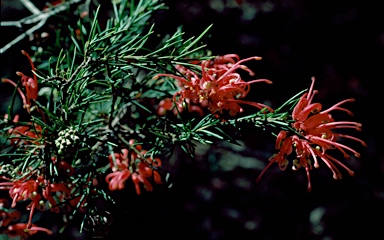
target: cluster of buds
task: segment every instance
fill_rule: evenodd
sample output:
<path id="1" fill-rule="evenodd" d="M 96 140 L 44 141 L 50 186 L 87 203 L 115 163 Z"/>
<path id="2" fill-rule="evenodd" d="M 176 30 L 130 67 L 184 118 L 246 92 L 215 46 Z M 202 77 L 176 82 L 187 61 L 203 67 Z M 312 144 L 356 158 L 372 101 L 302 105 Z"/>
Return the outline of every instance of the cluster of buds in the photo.
<path id="1" fill-rule="evenodd" d="M 7 178 L 2 176 L 12 176 L 15 171 L 15 167 L 14 169 L 13 165 L 9 164 L 2 164 L 4 165 L 0 166 L 0 176 L 4 178 Z"/>
<path id="2" fill-rule="evenodd" d="M 59 132 L 58 135 L 59 137 L 55 140 L 55 144 L 58 149 L 58 153 L 61 154 L 62 154 L 68 151 L 70 148 L 71 147 L 78 143 L 80 139 L 78 136 L 78 131 L 71 126 L 72 127 L 70 127 Z"/>
<path id="3" fill-rule="evenodd" d="M 147 150 L 143 150 L 141 145 L 134 145 L 134 140 L 130 140 L 131 147 L 130 150 L 125 148 L 121 150 L 121 153 L 114 153 L 109 156 L 109 160 L 112 173 L 108 174 L 105 179 L 108 184 L 111 191 L 116 190 L 124 189 L 126 181 L 130 176 L 134 184 L 137 194 L 141 193 L 140 183 L 142 183 L 147 191 L 152 191 L 153 189 L 151 182 L 152 178 L 156 184 L 161 184 L 162 182 L 160 174 L 155 170 L 159 167 L 161 167 L 161 160 L 158 158 L 145 157 Z"/>
<path id="4" fill-rule="evenodd" d="M 365 142 L 355 137 L 339 133 L 332 131 L 335 129 L 350 129 L 361 130 L 361 123 L 346 121 L 335 121 L 330 112 L 336 110 L 343 111 L 352 116 L 352 111 L 339 106 L 345 103 L 354 101 L 354 99 L 346 99 L 323 111 L 321 103 L 312 103 L 314 96 L 318 91 L 313 89 L 316 78 L 312 78 L 312 83 L 309 91 L 303 94 L 297 103 L 292 113 L 292 121 L 291 125 L 295 132 L 291 133 L 282 129 L 277 136 L 275 147 L 279 152 L 271 157 L 269 163 L 256 180 L 259 181 L 264 172 L 275 162 L 279 165 L 280 169 L 285 170 L 289 163 L 287 156 L 293 153 L 297 159 L 294 159 L 292 169 L 296 170 L 302 167 L 306 170 L 308 182 L 307 190 L 311 192 L 310 171 L 312 167 L 311 157 L 314 162 L 313 167 L 319 168 L 318 158 L 322 160 L 332 172 L 334 179 L 341 179 L 342 175 L 336 166 L 339 166 L 347 170 L 352 177 L 355 173 L 345 165 L 335 158 L 328 154 L 328 150 L 339 150 L 346 159 L 350 157 L 347 151 L 353 153 L 355 157 L 360 157 L 359 153 L 353 149 L 336 141 L 343 138 L 360 142 L 363 146 L 367 146 Z"/>
<path id="5" fill-rule="evenodd" d="M 262 57 L 252 57 L 241 60 L 236 54 L 228 54 L 226 55 L 217 57 L 213 60 L 202 61 L 200 65 L 201 69 L 201 76 L 186 67 L 178 65 L 176 67 L 183 77 L 171 74 L 159 74 L 154 77 L 156 79 L 160 77 L 170 77 L 176 79 L 182 89 L 174 94 L 173 99 L 179 109 L 185 108 L 186 104 L 190 105 L 199 103 L 203 107 L 207 107 L 212 114 L 222 114 L 224 110 L 229 112 L 230 116 L 234 116 L 238 113 L 244 111 L 239 104 L 244 104 L 253 106 L 259 109 L 266 109 L 273 113 L 273 109 L 261 103 L 252 102 L 243 100 L 247 95 L 250 90 L 250 84 L 258 82 L 273 83 L 269 80 L 265 79 L 257 79 L 246 82 L 241 78 L 240 74 L 235 72 L 238 68 L 247 71 L 251 75 L 255 75 L 252 71 L 242 63 L 252 60 L 260 60 Z M 165 102 L 160 106 L 162 110 L 169 108 L 169 103 L 166 107 Z"/>

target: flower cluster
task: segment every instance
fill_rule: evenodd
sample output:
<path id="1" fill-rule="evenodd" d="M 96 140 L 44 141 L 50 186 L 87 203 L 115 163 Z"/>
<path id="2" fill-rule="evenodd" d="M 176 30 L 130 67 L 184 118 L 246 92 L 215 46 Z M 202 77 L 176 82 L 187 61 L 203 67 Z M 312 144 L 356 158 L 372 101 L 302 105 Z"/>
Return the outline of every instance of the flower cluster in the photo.
<path id="1" fill-rule="evenodd" d="M 18 237 L 24 240 L 40 231 L 46 232 L 48 234 L 54 233 L 50 230 L 42 227 L 38 227 L 37 225 L 33 224 L 29 227 L 24 223 L 14 223 L 19 220 L 21 215 L 20 211 L 14 209 L 10 209 L 9 203 L 7 199 L 2 198 L 0 201 L 0 233 L 5 234 L 10 237 Z"/>
<path id="2" fill-rule="evenodd" d="M 76 210 L 83 211 L 86 199 L 79 192 L 79 186 L 75 187 L 72 177 L 75 171 L 74 167 L 65 160 L 58 156 L 71 148 L 79 142 L 79 138 L 77 135 L 77 130 L 70 127 L 59 132 L 57 137 L 54 143 L 58 149 L 57 153 L 49 157 L 51 161 L 41 162 L 40 155 L 47 145 L 52 145 L 46 134 L 48 132 L 44 130 L 42 126 L 33 121 L 21 122 L 18 114 L 14 115 L 13 119 L 7 114 L 4 115 L 3 123 L 11 125 L 3 135 L 9 140 L 9 144 L 16 150 L 16 154 L 26 154 L 26 159 L 34 159 L 34 166 L 26 164 L 20 170 L 20 166 L 16 167 L 12 164 L 2 162 L 0 168 L 0 190 L 8 190 L 9 196 L 12 200 L 10 207 L 6 199 L 1 199 L 0 208 L 1 221 L 0 228 L 1 232 L 11 237 L 18 236 L 22 239 L 26 239 L 40 230 L 52 235 L 52 231 L 38 226 L 32 222 L 36 209 L 42 211 L 62 212 L 65 222 L 67 216 L 72 214 Z M 26 95 L 16 83 L 8 79 L 2 79 L 2 81 L 10 83 L 15 87 L 22 97 L 24 106 L 28 113 L 32 113 L 32 103 L 37 100 L 38 87 L 36 75 L 32 78 L 27 76 L 20 72 L 16 72 L 21 78 L 22 86 L 25 88 Z M 29 213 L 28 222 L 11 224 L 9 223 L 19 220 L 21 212 L 15 209 L 19 202 L 29 202 L 26 208 Z M 46 175 L 46 165 L 49 165 L 55 172 L 56 179 Z M 42 118 L 42 122 L 46 125 L 46 117 L 40 109 L 35 104 L 35 108 L 39 112 Z M 35 70 L 33 63 L 29 55 L 24 51 L 21 52 L 28 57 L 33 70 Z"/>
<path id="3" fill-rule="evenodd" d="M 55 144 L 58 149 L 59 149 L 57 153 L 62 154 L 66 151 L 72 146 L 73 146 L 78 143 L 80 139 L 78 135 L 78 131 L 71 126 L 72 127 L 70 127 L 59 132 L 58 135 L 59 137 L 55 140 Z"/>
<path id="4" fill-rule="evenodd" d="M 140 183 L 142 183 L 144 187 L 147 191 L 152 191 L 153 187 L 151 183 L 152 179 L 157 185 L 162 183 L 161 177 L 159 173 L 156 169 L 161 166 L 161 160 L 158 158 L 144 157 L 147 151 L 142 149 L 142 146 L 139 144 L 134 144 L 134 140 L 130 140 L 131 145 L 129 150 L 125 148 L 121 150 L 121 153 L 114 153 L 109 156 L 110 167 L 113 173 L 108 174 L 105 179 L 108 184 L 111 191 L 116 190 L 120 190 L 124 188 L 126 181 L 130 176 L 134 184 L 137 194 L 141 193 Z"/>
<path id="5" fill-rule="evenodd" d="M 28 228 L 32 226 L 32 219 L 35 209 L 43 210 L 50 209 L 58 213 L 59 209 L 56 204 L 63 201 L 71 196 L 70 189 L 71 183 L 50 183 L 50 181 L 43 178 L 43 176 L 39 176 L 35 179 L 32 178 L 28 179 L 24 179 L 16 180 L 9 182 L 0 182 L 0 189 L 9 189 L 9 194 L 13 201 L 12 202 L 11 207 L 16 207 L 17 202 L 30 201 L 30 204 L 26 207 L 30 211 L 29 218 L 27 225 Z"/>
<path id="6" fill-rule="evenodd" d="M 241 60 L 237 54 L 229 54 L 217 57 L 213 60 L 205 60 L 200 63 L 201 71 L 201 76 L 193 71 L 183 66 L 176 66 L 177 70 L 184 76 L 179 76 L 171 74 L 159 74 L 155 76 L 156 79 L 160 77 L 170 77 L 177 80 L 182 89 L 174 94 L 173 99 L 180 111 L 184 108 L 186 104 L 190 105 L 199 103 L 203 107 L 207 107 L 212 114 L 222 114 L 224 110 L 229 112 L 230 116 L 234 116 L 238 113 L 244 111 L 239 104 L 245 104 L 253 106 L 259 109 L 265 108 L 272 113 L 273 109 L 261 103 L 252 102 L 243 100 L 247 95 L 250 90 L 250 84 L 258 82 L 265 82 L 271 84 L 272 82 L 266 79 L 259 79 L 246 82 L 242 79 L 240 75 L 236 70 L 241 69 L 248 71 L 251 75 L 255 75 L 252 71 L 242 63 L 252 60 L 260 60 L 262 57 L 252 57 Z M 160 109 L 169 109 L 169 100 L 161 103 Z M 196 111 L 203 113 L 198 108 Z"/>
<path id="7" fill-rule="evenodd" d="M 316 78 L 312 78 L 312 83 L 309 91 L 303 94 L 297 103 L 292 113 L 292 121 L 291 125 L 294 130 L 293 133 L 282 129 L 277 136 L 275 147 L 279 152 L 273 155 L 269 160 L 270 162 L 261 173 L 257 179 L 258 182 L 264 173 L 273 163 L 277 163 L 282 170 L 285 170 L 289 163 L 287 157 L 293 153 L 297 159 L 294 159 L 292 169 L 296 170 L 302 167 L 306 170 L 308 182 L 308 191 L 311 191 L 310 172 L 312 168 L 311 157 L 314 161 L 313 166 L 317 169 L 319 166 L 318 159 L 321 159 L 332 171 L 334 179 L 341 179 L 342 175 L 337 166 L 339 166 L 347 170 L 352 177 L 355 173 L 341 162 L 327 153 L 329 151 L 335 149 L 339 150 L 346 159 L 350 157 L 347 151 L 353 153 L 355 157 L 360 157 L 359 153 L 353 149 L 337 141 L 343 138 L 350 139 L 360 142 L 364 146 L 366 146 L 365 142 L 355 137 L 335 132 L 334 129 L 350 129 L 361 130 L 361 123 L 346 121 L 335 121 L 330 113 L 332 111 L 337 110 L 346 112 L 352 116 L 352 111 L 339 106 L 345 103 L 354 101 L 354 99 L 346 99 L 323 111 L 321 103 L 313 103 L 313 99 L 317 91 L 313 89 Z"/>

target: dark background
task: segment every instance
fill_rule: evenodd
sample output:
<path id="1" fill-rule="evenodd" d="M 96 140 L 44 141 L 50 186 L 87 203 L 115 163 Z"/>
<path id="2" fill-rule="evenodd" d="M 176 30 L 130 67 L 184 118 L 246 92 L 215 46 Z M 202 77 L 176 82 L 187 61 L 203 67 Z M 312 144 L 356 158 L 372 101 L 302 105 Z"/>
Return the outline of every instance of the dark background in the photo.
<path id="1" fill-rule="evenodd" d="M 151 239 L 155 238 L 212 240 L 241 239 L 329 239 L 333 240 L 356 239 L 383 239 L 384 213 L 384 156 L 381 150 L 384 134 L 381 115 L 382 107 L 382 83 L 384 79 L 384 15 L 378 1 L 369 0 L 341 1 L 322 0 L 306 1 L 302 0 L 278 1 L 243 1 L 243 5 L 237 5 L 234 0 L 164 1 L 170 9 L 156 14 L 155 30 L 162 35 L 175 32 L 177 26 L 182 25 L 186 37 L 198 35 L 213 22 L 213 27 L 209 32 L 210 38 L 203 39 L 214 55 L 236 53 L 242 58 L 259 55 L 264 60 L 246 63 L 255 72 L 257 78 L 267 78 L 273 81 L 273 85 L 255 84 L 249 98 L 256 101 L 264 101 L 273 107 L 277 107 L 290 97 L 310 85 L 312 76 L 316 77 L 317 99 L 325 108 L 352 96 L 357 101 L 344 105 L 356 115 L 352 118 L 341 114 L 341 119 L 345 118 L 363 123 L 362 132 L 352 132 L 368 144 L 367 149 L 353 142 L 348 144 L 361 153 L 361 157 L 344 161 L 356 174 L 352 178 L 343 170 L 344 180 L 333 181 L 331 173 L 324 165 L 311 172 L 313 187 L 312 194 L 306 191 L 305 171 L 301 168 L 297 173 L 288 169 L 282 173 L 275 165 L 265 174 L 263 180 L 256 185 L 255 180 L 272 152 L 273 139 L 260 133 L 245 133 L 243 148 L 220 143 L 221 147 L 199 148 L 197 161 L 190 161 L 178 152 L 166 165 L 172 173 L 173 188 L 159 187 L 153 192 L 138 196 L 129 188 L 120 196 L 124 202 L 111 210 L 116 216 L 106 239 Z M 28 46 L 28 42 L 24 41 L 1 56 L 1 74 L 8 77 L 20 67 L 23 56 L 19 54 L 20 47 Z M 86 235 L 74 235 L 70 229 L 63 234 L 50 239 L 86 239 Z M 40 220 L 42 225 L 62 221 L 56 215 Z M 7 35 L 18 31 L 1 28 L 3 47 Z M 5 14 L 10 12 L 2 10 L 2 20 Z M 40 239 L 46 235 L 38 235 L 36 239 Z"/>

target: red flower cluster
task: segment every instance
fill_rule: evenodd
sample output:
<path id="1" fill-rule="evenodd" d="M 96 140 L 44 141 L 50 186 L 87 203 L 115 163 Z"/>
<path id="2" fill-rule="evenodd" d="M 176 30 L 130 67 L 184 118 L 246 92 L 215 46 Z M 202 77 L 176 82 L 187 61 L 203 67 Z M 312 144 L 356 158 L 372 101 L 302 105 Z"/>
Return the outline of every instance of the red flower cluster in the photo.
<path id="1" fill-rule="evenodd" d="M 36 234 L 38 231 L 42 231 L 45 232 L 50 235 L 53 233 L 51 230 L 41 227 L 36 226 L 38 225 L 33 224 L 29 227 L 27 227 L 27 224 L 23 223 L 15 223 L 17 224 L 10 225 L 7 230 L 6 233 L 9 237 L 19 237 L 23 240 L 25 240 L 32 235 Z"/>
<path id="2" fill-rule="evenodd" d="M 336 141 L 342 138 L 351 139 L 359 142 L 364 146 L 366 146 L 365 142 L 357 138 L 352 136 L 334 132 L 333 129 L 352 129 L 361 130 L 361 124 L 356 122 L 344 121 L 335 121 L 330 113 L 332 110 L 340 110 L 352 115 L 352 112 L 339 106 L 347 102 L 353 102 L 355 99 L 347 99 L 336 104 L 330 108 L 322 111 L 322 105 L 319 103 L 312 103 L 313 98 L 317 91 L 313 89 L 315 79 L 312 77 L 312 83 L 309 92 L 303 94 L 293 110 L 292 117 L 293 121 L 292 126 L 296 132 L 290 136 L 288 131 L 283 130 L 278 134 L 275 147 L 279 152 L 270 158 L 270 162 L 261 173 L 257 179 L 258 182 L 263 174 L 275 161 L 283 171 L 289 163 L 287 156 L 294 153 L 298 159 L 293 160 L 293 164 L 292 168 L 296 170 L 302 167 L 306 170 L 308 181 L 308 190 L 311 191 L 310 173 L 309 172 L 312 168 L 311 157 L 315 168 L 319 168 L 318 157 L 332 170 L 334 179 L 341 179 L 342 175 L 337 167 L 340 166 L 348 171 L 352 177 L 355 173 L 338 160 L 327 153 L 328 150 L 337 149 L 343 154 L 345 158 L 349 158 L 347 151 L 353 153 L 356 157 L 360 157 L 359 153 L 353 149 Z"/>
<path id="3" fill-rule="evenodd" d="M 28 227 L 26 223 L 12 223 L 20 219 L 20 212 L 17 210 L 13 210 L 13 211 L 9 209 L 9 204 L 7 199 L 0 199 L 0 233 L 5 234 L 9 237 L 19 237 L 24 240 L 28 239 L 31 235 L 35 234 L 39 231 L 43 231 L 49 234 L 53 232 L 45 228 L 39 227 L 34 224 Z"/>
<path id="4" fill-rule="evenodd" d="M 153 189 L 152 185 L 150 181 L 153 178 L 154 183 L 160 184 L 162 183 L 161 176 L 155 169 L 161 166 L 161 160 L 158 158 L 144 157 L 146 150 L 142 150 L 142 145 L 134 145 L 134 140 L 130 140 L 131 146 L 132 146 L 131 150 L 126 149 L 122 149 L 120 153 L 116 153 L 109 155 L 110 166 L 113 172 L 107 175 L 105 179 L 108 184 L 111 191 L 118 189 L 119 190 L 124 188 L 126 180 L 131 176 L 131 178 L 135 186 L 137 194 L 141 194 L 140 183 L 142 183 L 147 191 L 152 191 Z"/>
<path id="5" fill-rule="evenodd" d="M 60 202 L 70 197 L 70 192 L 69 183 L 51 183 L 40 176 L 36 179 L 20 180 L 16 180 L 12 182 L 0 182 L 0 189 L 9 189 L 9 195 L 13 200 L 11 206 L 12 208 L 16 207 L 17 202 L 20 202 L 28 200 L 32 202 L 26 207 L 30 212 L 29 219 L 27 225 L 29 229 L 32 225 L 32 219 L 35 209 L 44 210 L 48 207 L 53 211 L 57 212 L 60 210 L 57 206 L 57 198 Z"/>
<path id="6" fill-rule="evenodd" d="M 213 60 L 201 62 L 201 76 L 189 69 L 183 66 L 175 66 L 184 77 L 171 74 L 157 74 L 154 79 L 161 77 L 169 77 L 177 79 L 182 89 L 174 94 L 173 100 L 179 109 L 183 109 L 184 105 L 198 104 L 209 109 L 212 114 L 223 113 L 223 110 L 227 110 L 232 117 L 238 113 L 243 111 L 239 104 L 247 104 L 261 109 L 265 108 L 272 112 L 274 110 L 264 104 L 242 100 L 248 93 L 250 89 L 250 84 L 258 82 L 265 82 L 271 84 L 272 82 L 266 79 L 259 79 L 246 82 L 242 80 L 240 74 L 234 72 L 238 69 L 242 69 L 248 71 L 251 75 L 255 75 L 252 71 L 242 63 L 252 60 L 260 60 L 262 57 L 252 57 L 240 60 L 238 56 L 234 54 L 227 54 L 229 55 L 219 56 Z"/>

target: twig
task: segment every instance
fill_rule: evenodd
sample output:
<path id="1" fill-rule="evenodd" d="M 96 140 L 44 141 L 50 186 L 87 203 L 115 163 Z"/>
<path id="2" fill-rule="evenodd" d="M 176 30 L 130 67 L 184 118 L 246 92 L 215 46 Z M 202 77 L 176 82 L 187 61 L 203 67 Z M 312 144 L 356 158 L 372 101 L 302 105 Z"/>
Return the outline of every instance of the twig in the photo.
<path id="1" fill-rule="evenodd" d="M 41 12 L 33 3 L 28 0 L 20 0 L 20 1 L 31 13 L 36 14 L 40 14 Z"/>
<path id="2" fill-rule="evenodd" d="M 67 10 L 71 4 L 73 4 L 83 1 L 81 0 L 72 0 L 53 7 L 46 11 L 41 11 L 35 7 L 35 5 L 28 0 L 20 0 L 27 9 L 33 13 L 33 15 L 29 16 L 17 21 L 10 21 L 0 22 L 0 26 L 15 26 L 21 28 L 25 24 L 30 24 L 38 22 L 38 23 L 29 29 L 25 32 L 21 34 L 10 42 L 0 49 L 0 55 L 6 51 L 18 42 L 27 36 L 31 34 L 43 26 L 46 22 L 48 18 L 60 12 Z"/>
<path id="3" fill-rule="evenodd" d="M 90 63 L 92 59 L 93 58 L 89 57 L 85 59 L 84 60 L 76 69 L 72 74 L 70 77 L 63 85 L 64 86 L 66 85 L 73 80 L 80 71 L 80 70 L 85 68 Z"/>

